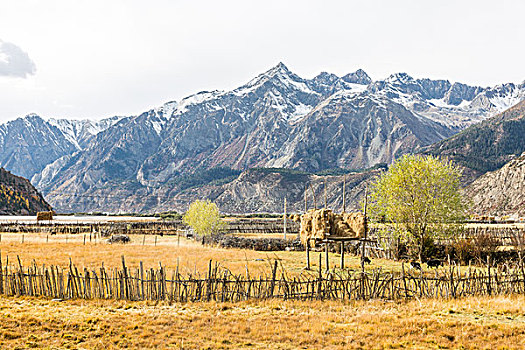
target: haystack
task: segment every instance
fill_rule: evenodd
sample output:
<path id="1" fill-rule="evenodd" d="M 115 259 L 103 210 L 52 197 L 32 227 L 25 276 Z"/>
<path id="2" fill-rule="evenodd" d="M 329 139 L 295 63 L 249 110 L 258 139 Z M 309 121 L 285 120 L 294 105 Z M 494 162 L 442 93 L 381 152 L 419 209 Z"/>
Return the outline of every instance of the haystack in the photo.
<path id="1" fill-rule="evenodd" d="M 288 218 L 294 222 L 300 222 L 301 220 L 301 215 L 297 214 L 291 214 Z"/>
<path id="2" fill-rule="evenodd" d="M 365 217 L 361 212 L 337 214 L 328 209 L 320 209 L 316 210 L 312 209 L 301 216 L 301 222 L 300 235 L 302 243 L 305 244 L 311 239 L 321 239 L 337 237 L 360 238 L 364 237 L 366 226 Z"/>
<path id="3" fill-rule="evenodd" d="M 37 212 L 37 222 L 42 221 L 48 221 L 53 220 L 53 213 L 52 211 L 49 211 L 45 212 Z"/>

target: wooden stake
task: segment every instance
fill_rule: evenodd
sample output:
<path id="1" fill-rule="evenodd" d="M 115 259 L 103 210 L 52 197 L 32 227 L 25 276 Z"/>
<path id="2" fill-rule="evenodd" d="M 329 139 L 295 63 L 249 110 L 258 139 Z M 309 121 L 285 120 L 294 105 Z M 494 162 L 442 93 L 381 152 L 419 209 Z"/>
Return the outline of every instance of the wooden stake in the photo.
<path id="1" fill-rule="evenodd" d="M 283 218 L 284 222 L 283 223 L 284 239 L 286 240 L 287 230 L 287 201 L 285 196 L 284 201 L 284 214 Z"/>

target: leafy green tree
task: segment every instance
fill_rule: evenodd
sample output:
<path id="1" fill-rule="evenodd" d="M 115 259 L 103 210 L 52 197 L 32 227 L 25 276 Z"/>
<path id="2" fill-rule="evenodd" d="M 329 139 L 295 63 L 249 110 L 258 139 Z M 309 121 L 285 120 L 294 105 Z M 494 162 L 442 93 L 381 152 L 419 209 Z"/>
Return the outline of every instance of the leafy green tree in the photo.
<path id="1" fill-rule="evenodd" d="M 443 236 L 450 236 L 460 228 L 465 216 L 466 206 L 460 192 L 460 183 L 461 171 L 450 163 L 433 156 L 407 155 L 397 161 L 372 184 L 369 211 L 372 217 L 380 218 L 393 225 L 395 234 L 405 238 L 411 247 L 415 250 L 420 261 L 426 244 L 433 242 L 436 237 Z"/>
<path id="2" fill-rule="evenodd" d="M 190 206 L 188 210 L 183 217 L 183 222 L 192 228 L 198 235 L 208 235 L 219 232 L 224 226 L 224 225 L 220 218 L 219 210 L 215 203 L 208 200 L 195 200 Z"/>

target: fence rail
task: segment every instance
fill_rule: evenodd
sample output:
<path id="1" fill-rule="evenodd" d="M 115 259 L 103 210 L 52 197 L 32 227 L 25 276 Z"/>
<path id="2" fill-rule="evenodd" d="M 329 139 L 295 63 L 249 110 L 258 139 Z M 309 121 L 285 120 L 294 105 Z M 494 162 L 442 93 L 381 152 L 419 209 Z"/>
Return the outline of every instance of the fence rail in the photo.
<path id="1" fill-rule="evenodd" d="M 469 269 L 462 272 L 459 267 L 449 266 L 430 276 L 405 271 L 404 266 L 401 274 L 385 273 L 379 269 L 370 273 L 326 272 L 319 271 L 304 273 L 300 276 L 289 277 L 276 260 L 272 265 L 270 273 L 265 276 L 236 275 L 210 261 L 208 271 L 203 277 L 196 273 L 183 276 L 178 269 L 169 273 L 164 267 L 144 269 L 142 262 L 139 267 L 129 268 L 122 257 L 122 267 L 109 269 L 102 267 L 96 270 L 80 269 L 71 263 L 67 269 L 56 266 L 37 266 L 35 262 L 30 266 L 24 268 L 18 256 L 15 263 L 0 265 L 0 294 L 14 296 L 40 296 L 63 299 L 98 299 L 149 300 L 162 300 L 173 302 L 222 301 L 220 302 L 275 298 L 285 299 L 320 300 L 396 299 L 418 297 L 453 298 L 474 295 L 525 294 L 525 276 L 523 265 L 517 266 L 506 273 L 502 273 L 494 268 L 487 268 L 484 272 L 477 269 Z"/>

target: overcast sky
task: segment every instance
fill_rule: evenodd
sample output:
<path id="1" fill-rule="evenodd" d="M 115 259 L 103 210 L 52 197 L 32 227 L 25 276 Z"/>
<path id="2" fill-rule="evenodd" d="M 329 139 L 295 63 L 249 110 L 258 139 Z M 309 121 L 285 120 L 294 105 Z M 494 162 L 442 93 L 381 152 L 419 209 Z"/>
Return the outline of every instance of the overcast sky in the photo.
<path id="1" fill-rule="evenodd" d="M 374 79 L 380 79 L 396 72 L 405 72 L 415 77 L 439 78 L 484 86 L 525 80 L 525 19 L 525 1 L 460 1 L 392 1 L 284 1 L 221 1 L 45 0 L 0 0 L 0 121 L 10 120 L 34 112 L 44 117 L 89 118 L 96 119 L 117 115 L 132 115 L 203 90 L 227 90 L 239 86 L 281 61 L 302 77 L 311 78 L 323 70 L 342 75 L 362 68 Z"/>

